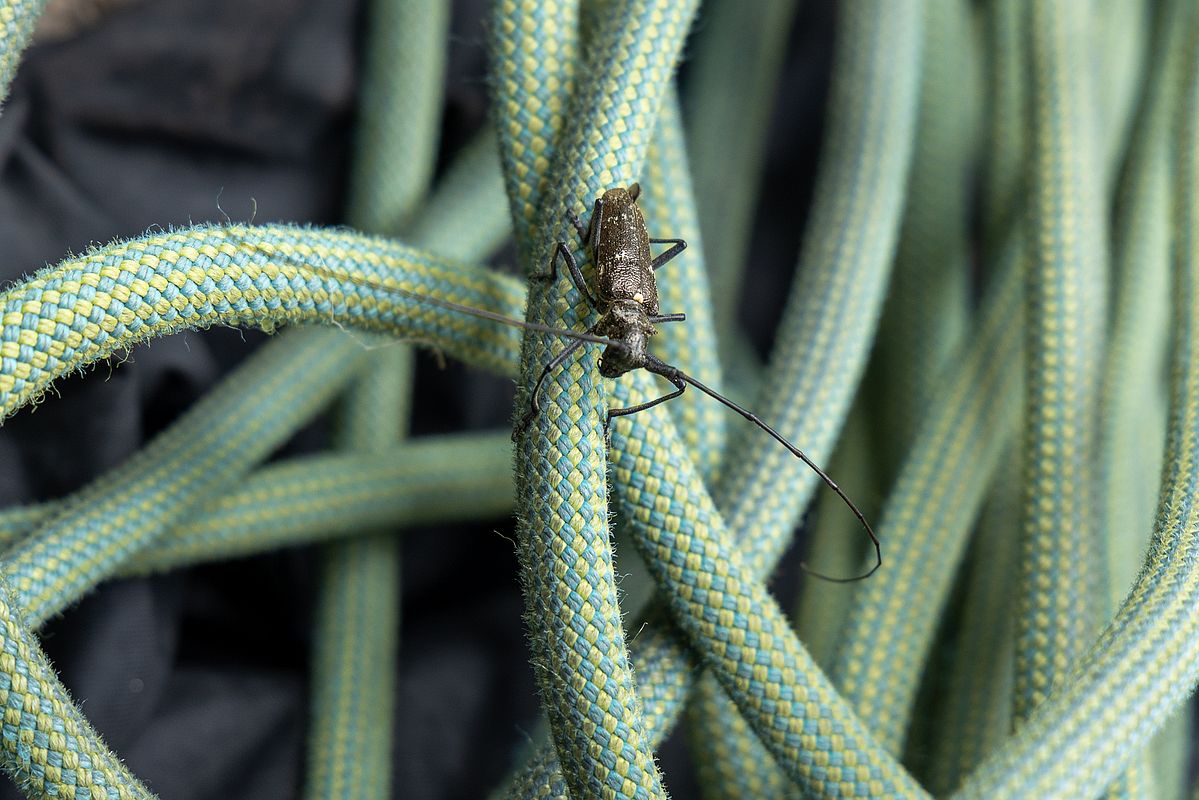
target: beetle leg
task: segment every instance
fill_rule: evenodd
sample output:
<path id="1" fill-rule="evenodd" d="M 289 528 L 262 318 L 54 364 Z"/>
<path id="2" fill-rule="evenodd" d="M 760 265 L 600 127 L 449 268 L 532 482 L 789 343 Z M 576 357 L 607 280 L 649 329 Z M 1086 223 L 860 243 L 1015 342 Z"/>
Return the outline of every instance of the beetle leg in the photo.
<path id="1" fill-rule="evenodd" d="M 677 313 L 673 314 L 650 316 L 648 321 L 652 324 L 675 322 L 686 322 L 686 313 Z"/>
<path id="2" fill-rule="evenodd" d="M 559 241 L 555 256 L 559 253 L 564 257 L 575 286 L 590 307 L 598 312 L 601 310 L 598 302 L 590 290 L 578 264 L 568 247 L 563 243 Z M 554 268 L 556 273 L 556 257 L 554 258 Z"/>
<path id="3" fill-rule="evenodd" d="M 558 242 L 555 246 L 550 262 L 550 268 L 547 273 L 533 274 L 533 279 L 551 282 L 557 281 L 557 266 L 559 255 L 566 261 L 574 284 L 590 307 L 598 311 L 600 310 L 598 302 L 589 290 L 585 279 L 568 246 L 563 242 Z"/>
<path id="4" fill-rule="evenodd" d="M 539 394 L 544 382 L 550 373 L 559 367 L 577 350 L 586 343 L 582 340 L 575 340 L 545 365 L 536 383 L 531 396 L 530 407 L 518 425 L 514 428 L 512 436 L 513 442 L 525 432 L 534 418 L 540 411 Z"/>
<path id="5" fill-rule="evenodd" d="M 594 246 L 599 240 L 604 220 L 604 203 L 602 197 L 595 200 L 593 211 L 589 221 L 587 241 Z"/>
<path id="6" fill-rule="evenodd" d="M 687 246 L 686 240 L 680 239 L 660 239 L 650 238 L 650 242 L 659 244 L 666 243 L 670 243 L 674 245 L 653 259 L 651 266 L 652 270 L 656 271 L 680 254 Z"/>
<path id="7" fill-rule="evenodd" d="M 588 239 L 590 226 L 584 224 L 575 212 L 572 210 L 567 212 L 567 214 L 569 220 L 577 232 L 584 245 L 588 244 Z"/>
<path id="8" fill-rule="evenodd" d="M 648 409 L 678 397 L 684 393 L 687 384 L 676 376 L 657 371 L 647 365 L 647 368 L 670 381 L 676 388 L 675 390 L 655 399 L 628 407 L 608 410 L 608 421 L 615 417 L 631 415 Z"/>

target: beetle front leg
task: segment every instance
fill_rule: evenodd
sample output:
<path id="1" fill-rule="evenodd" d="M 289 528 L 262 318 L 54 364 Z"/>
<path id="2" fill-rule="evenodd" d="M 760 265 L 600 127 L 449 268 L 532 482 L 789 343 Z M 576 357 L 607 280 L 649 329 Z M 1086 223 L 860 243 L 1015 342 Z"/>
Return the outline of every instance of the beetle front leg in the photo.
<path id="1" fill-rule="evenodd" d="M 686 383 L 676 376 L 669 375 L 658 372 L 663 377 L 670 381 L 677 389 L 655 399 L 624 408 L 610 409 L 608 413 L 608 424 L 615 417 L 632 415 L 669 401 L 682 395 L 686 388 Z"/>
<path id="2" fill-rule="evenodd" d="M 673 314 L 651 316 L 648 318 L 650 323 L 654 324 L 676 322 L 686 322 L 686 313 L 675 313 Z"/>

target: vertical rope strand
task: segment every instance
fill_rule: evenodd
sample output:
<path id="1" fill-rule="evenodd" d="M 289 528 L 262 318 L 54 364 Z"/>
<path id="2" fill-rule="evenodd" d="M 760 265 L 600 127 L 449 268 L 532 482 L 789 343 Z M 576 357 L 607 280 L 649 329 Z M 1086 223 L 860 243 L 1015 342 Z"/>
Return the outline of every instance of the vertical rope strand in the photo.
<path id="1" fill-rule="evenodd" d="M 688 133 L 692 144 L 701 229 L 709 243 L 708 267 L 711 278 L 720 340 L 727 345 L 739 335 L 736 316 L 760 180 L 765 164 L 766 136 L 788 37 L 797 6 L 796 0 L 761 0 L 749 4 L 732 0 L 718 0 L 704 4 L 690 59 L 693 63 L 685 101 Z"/>
<path id="2" fill-rule="evenodd" d="M 1102 173 L 1089 71 L 1090 14 L 1085 4 L 1052 0 L 1032 0 L 1028 25 L 1032 71 L 1031 120 L 1030 262 L 1025 281 L 1025 484 L 1019 610 L 1017 620 L 1014 712 L 1018 724 L 1045 698 L 1054 680 L 1066 673 L 1094 628 L 1099 545 L 1093 512 L 1094 405 L 1105 315 L 1106 263 Z"/>
<path id="3" fill-rule="evenodd" d="M 314 684 L 307 790 L 309 798 L 383 797 L 390 794 L 394 696 L 399 631 L 400 573 L 399 541 L 393 531 L 381 530 L 373 535 L 327 546 L 323 557 L 321 586 L 316 613 Z M 432 177 L 436 159 L 446 47 L 449 31 L 449 5 L 438 1 L 376 0 L 370 4 L 365 68 L 347 218 L 358 229 L 379 233 L 398 230 L 411 218 Z M 376 452 L 405 438 L 412 399 L 413 350 L 405 344 L 383 342 L 380 351 L 369 354 L 367 371 L 342 401 L 341 447 Z"/>

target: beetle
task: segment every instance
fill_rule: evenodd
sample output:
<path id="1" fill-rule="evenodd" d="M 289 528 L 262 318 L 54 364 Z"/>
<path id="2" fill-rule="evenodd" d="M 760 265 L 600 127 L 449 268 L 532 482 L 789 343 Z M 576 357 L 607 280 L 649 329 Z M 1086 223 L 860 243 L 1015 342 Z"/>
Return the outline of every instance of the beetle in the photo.
<path id="1" fill-rule="evenodd" d="M 687 245 L 683 239 L 656 239 L 649 237 L 644 217 L 637 201 L 641 191 L 638 182 L 626 188 L 610 188 L 596 201 L 586 227 L 572 211 L 570 218 L 584 244 L 591 251 L 596 274 L 595 294 L 591 291 L 568 245 L 561 241 L 557 242 L 552 253 L 549 272 L 533 276 L 542 281 L 556 281 L 558 261 L 565 261 L 575 286 L 588 305 L 600 314 L 600 319 L 586 332 L 612 340 L 600 358 L 599 371 L 604 378 L 616 378 L 640 367 L 661 376 L 674 384 L 675 390 L 653 400 L 625 408 L 608 410 L 608 419 L 640 412 L 681 395 L 687 386 L 686 376 L 648 352 L 648 339 L 657 333 L 655 324 L 686 321 L 685 313 L 661 315 L 655 273 L 683 251 Z M 514 439 L 523 433 L 540 410 L 539 395 L 546 378 L 587 341 L 578 338 L 545 365 L 532 392 L 530 408 L 514 431 Z M 669 243 L 671 248 L 652 258 L 650 244 Z"/>
<path id="2" fill-rule="evenodd" d="M 685 240 L 650 238 L 643 213 L 637 203 L 641 190 L 638 182 L 628 186 L 607 189 L 595 202 L 586 225 L 572 211 L 568 216 L 595 265 L 595 284 L 590 286 L 566 242 L 558 241 L 552 250 L 548 271 L 531 276 L 538 281 L 551 282 L 557 279 L 559 262 L 564 262 L 581 297 L 599 316 L 598 321 L 584 332 L 530 322 L 434 297 L 313 268 L 317 272 L 391 292 L 422 302 L 519 328 L 561 336 L 574 340 L 544 366 L 531 394 L 530 407 L 513 430 L 514 441 L 524 434 L 540 410 L 540 392 L 547 377 L 586 343 L 605 345 L 598 368 L 603 377 L 616 378 L 636 369 L 644 369 L 669 381 L 675 389 L 659 397 L 624 408 L 610 409 L 606 419 L 638 413 L 678 397 L 690 386 L 715 399 L 764 431 L 804 463 L 843 501 L 866 531 L 874 548 L 875 562 L 866 572 L 850 578 L 835 578 L 814 571 L 800 563 L 805 572 L 828 582 L 845 583 L 866 579 L 882 566 L 881 544 L 868 521 L 843 490 L 802 451 L 755 414 L 690 375 L 649 353 L 648 340 L 657 333 L 656 324 L 686 321 L 685 313 L 661 314 L 655 273 L 687 248 Z M 671 244 L 668 249 L 653 257 L 651 244 Z"/>

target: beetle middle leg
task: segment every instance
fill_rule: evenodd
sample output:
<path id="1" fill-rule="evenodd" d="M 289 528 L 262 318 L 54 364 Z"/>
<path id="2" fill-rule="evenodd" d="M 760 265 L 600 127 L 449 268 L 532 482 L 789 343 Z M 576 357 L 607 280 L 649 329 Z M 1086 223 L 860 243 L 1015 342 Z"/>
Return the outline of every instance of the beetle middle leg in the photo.
<path id="1" fill-rule="evenodd" d="M 664 251 L 654 258 L 651 264 L 651 268 L 655 272 L 672 260 L 685 250 L 687 246 L 686 240 L 680 239 L 664 239 L 650 238 L 649 241 L 654 244 L 662 244 L 669 243 L 673 246 Z"/>

